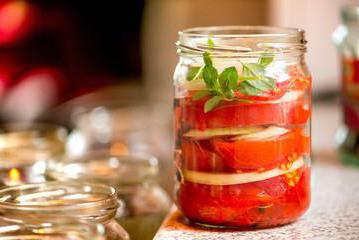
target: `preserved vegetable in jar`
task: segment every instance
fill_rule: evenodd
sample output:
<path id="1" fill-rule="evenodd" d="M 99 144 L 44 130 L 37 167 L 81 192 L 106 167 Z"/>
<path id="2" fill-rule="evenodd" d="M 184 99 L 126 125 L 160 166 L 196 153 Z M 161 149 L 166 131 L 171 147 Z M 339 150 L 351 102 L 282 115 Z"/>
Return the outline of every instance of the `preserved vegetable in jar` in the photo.
<path id="1" fill-rule="evenodd" d="M 338 130 L 337 141 L 340 146 L 339 148 L 341 160 L 345 163 L 359 166 L 359 157 L 358 153 L 359 147 L 358 141 L 359 135 L 359 64 L 359 6 L 355 5 L 343 7 L 341 11 L 342 24 L 337 28 L 333 35 L 333 39 L 338 49 L 341 63 L 342 76 L 341 79 L 341 94 L 343 118 L 343 126 Z"/>
<path id="2" fill-rule="evenodd" d="M 179 35 L 178 48 L 180 59 L 175 71 L 174 78 L 175 95 L 174 106 L 176 139 L 175 160 L 177 171 L 177 185 L 176 202 L 181 212 L 193 223 L 206 226 L 244 228 L 262 228 L 286 224 L 294 221 L 306 211 L 310 202 L 310 128 L 311 106 L 311 77 L 304 60 L 305 45 L 304 30 L 287 28 L 231 26 L 227 27 L 213 27 L 195 28 L 182 31 Z"/>

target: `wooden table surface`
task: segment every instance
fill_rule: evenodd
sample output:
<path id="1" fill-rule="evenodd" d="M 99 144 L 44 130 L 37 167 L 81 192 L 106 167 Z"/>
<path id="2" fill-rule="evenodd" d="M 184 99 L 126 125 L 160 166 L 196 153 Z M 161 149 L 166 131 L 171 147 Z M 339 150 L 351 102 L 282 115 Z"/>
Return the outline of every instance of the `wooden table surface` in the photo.
<path id="1" fill-rule="evenodd" d="M 296 222 L 285 226 L 270 229 L 251 231 L 224 231 L 199 229 L 186 224 L 181 214 L 174 208 L 163 224 L 160 230 L 154 239 L 157 240 L 228 240 L 232 239 L 245 240 L 295 240 L 348 239 L 359 240 L 359 168 L 354 168 L 344 167 L 338 164 L 329 163 L 333 161 L 320 162 L 313 164 L 312 172 L 312 201 L 311 206 L 308 212 Z"/>

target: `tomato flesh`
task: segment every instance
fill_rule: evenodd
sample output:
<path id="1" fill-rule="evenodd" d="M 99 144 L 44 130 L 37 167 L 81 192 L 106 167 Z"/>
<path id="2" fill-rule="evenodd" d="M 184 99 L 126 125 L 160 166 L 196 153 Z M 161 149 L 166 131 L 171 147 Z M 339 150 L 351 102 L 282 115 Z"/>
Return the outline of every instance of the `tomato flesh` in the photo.
<path id="1" fill-rule="evenodd" d="M 280 125 L 298 125 L 306 123 L 310 116 L 309 101 L 302 96 L 293 101 L 268 103 L 264 102 L 244 103 L 246 102 L 229 102 L 217 107 L 211 111 L 206 113 L 203 111 L 205 102 L 205 100 L 193 101 L 190 99 L 184 99 L 181 101 L 182 117 L 183 124 L 189 128 L 198 129 L 215 128 L 232 127 L 275 124 Z"/>
<path id="2" fill-rule="evenodd" d="M 300 155 L 307 153 L 308 147 L 307 148 L 308 137 L 304 136 L 299 130 L 293 130 L 275 139 L 253 140 L 240 140 L 231 142 L 214 139 L 213 142 L 215 153 L 222 158 L 224 162 L 228 167 L 239 170 L 248 169 L 272 168 L 278 165 L 278 163 L 286 161 L 286 159 L 292 155 Z"/>
<path id="3" fill-rule="evenodd" d="M 182 212 L 192 221 L 209 224 L 225 226 L 232 226 L 253 227 L 257 226 L 264 227 L 276 225 L 280 225 L 294 221 L 300 215 L 308 208 L 310 199 L 310 176 L 308 168 L 304 167 L 297 172 L 300 178 L 294 187 L 289 185 L 285 176 L 280 176 L 262 181 L 258 182 L 237 185 L 223 186 L 215 186 L 184 182 L 178 191 L 178 204 Z"/>

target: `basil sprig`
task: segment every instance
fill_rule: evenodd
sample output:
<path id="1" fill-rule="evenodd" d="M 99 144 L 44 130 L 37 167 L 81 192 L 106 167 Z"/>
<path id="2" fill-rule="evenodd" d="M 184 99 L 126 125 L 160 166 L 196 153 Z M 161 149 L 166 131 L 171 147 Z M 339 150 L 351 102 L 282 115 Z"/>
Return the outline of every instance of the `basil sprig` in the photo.
<path id="1" fill-rule="evenodd" d="M 221 101 L 226 101 L 241 100 L 236 97 L 234 93 L 239 91 L 241 93 L 245 95 L 255 96 L 259 96 L 263 94 L 263 92 L 276 89 L 276 83 L 274 79 L 266 76 L 264 76 L 266 67 L 273 61 L 273 57 L 261 57 L 257 63 L 242 63 L 242 76 L 238 75 L 237 69 L 233 66 L 225 68 L 221 73 L 214 67 L 210 52 L 205 51 L 203 55 L 204 66 L 200 67 L 193 67 L 189 69 L 186 80 L 191 81 L 199 78 L 203 79 L 206 85 L 206 89 L 198 92 L 193 96 L 193 100 L 199 100 L 205 97 L 211 96 L 206 102 L 204 106 L 204 111 L 209 112 L 221 103 Z"/>

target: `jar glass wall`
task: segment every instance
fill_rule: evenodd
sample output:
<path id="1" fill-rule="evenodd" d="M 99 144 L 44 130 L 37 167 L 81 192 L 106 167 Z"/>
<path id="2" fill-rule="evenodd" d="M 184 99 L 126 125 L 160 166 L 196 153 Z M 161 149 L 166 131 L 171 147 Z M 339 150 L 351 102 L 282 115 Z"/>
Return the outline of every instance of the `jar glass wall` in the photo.
<path id="1" fill-rule="evenodd" d="M 1 184 L 4 185 L 10 186 L 27 183 L 43 182 L 46 162 L 50 159 L 53 158 L 61 157 L 64 152 L 67 131 L 65 128 L 54 125 L 38 123 L 18 123 L 14 124 L 10 124 L 0 125 L 0 174 Z"/>
<path id="2" fill-rule="evenodd" d="M 359 6 L 352 5 L 354 6 L 347 6 L 342 8 L 341 13 L 342 23 L 336 30 L 333 35 L 333 39 L 338 49 L 342 65 L 342 75 L 341 82 L 342 86 L 341 90 L 341 94 L 343 117 L 343 126 L 338 130 L 337 141 L 340 146 L 340 155 L 343 162 L 350 164 L 359 165 L 359 145 L 357 140 L 359 137 Z"/>
<path id="3" fill-rule="evenodd" d="M 93 152 L 84 156 L 76 158 L 66 158 L 61 161 L 54 162 L 49 165 L 47 175 L 50 179 L 63 180 L 83 180 L 106 184 L 115 188 L 123 206 L 116 216 L 116 220 L 126 229 L 132 240 L 151 240 L 154 236 L 169 209 L 170 201 L 164 190 L 157 184 L 158 172 L 158 162 L 155 157 L 143 155 L 133 155 L 115 156 L 100 152 L 95 153 Z"/>
<path id="4" fill-rule="evenodd" d="M 124 229 L 114 220 L 119 205 L 115 189 L 105 185 L 88 183 L 77 181 L 79 182 L 55 182 L 32 184 L 27 184 L 19 186 L 9 187 L 0 190 L 0 214 L 2 219 L 8 222 L 17 223 L 28 225 L 38 225 L 39 221 L 51 223 L 61 223 L 66 219 L 73 219 L 77 221 L 100 223 L 104 225 L 106 230 L 106 240 L 116 240 L 129 239 L 128 235 Z"/>
<path id="5" fill-rule="evenodd" d="M 12 222 L 2 221 L 0 223 L 0 240 L 25 240 L 29 239 L 44 240 L 70 240 L 68 239 L 77 240 L 106 240 L 105 231 L 103 225 L 97 224 L 93 224 L 81 222 L 76 222 L 68 219 L 62 223 L 56 223 L 40 222 L 36 225 L 17 224 Z"/>
<path id="6" fill-rule="evenodd" d="M 310 127 L 311 105 L 311 78 L 304 60 L 305 45 L 304 32 L 299 29 L 264 27 L 250 27 L 230 26 L 228 27 L 209 27 L 189 29 L 179 33 L 178 50 L 180 58 L 174 74 L 175 99 L 174 105 L 176 140 L 175 163 L 177 170 L 177 205 L 183 214 L 193 223 L 208 226 L 223 227 L 260 228 L 281 225 L 294 221 L 307 210 L 310 200 Z"/>

